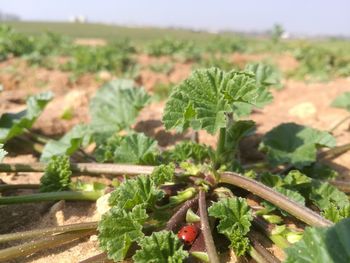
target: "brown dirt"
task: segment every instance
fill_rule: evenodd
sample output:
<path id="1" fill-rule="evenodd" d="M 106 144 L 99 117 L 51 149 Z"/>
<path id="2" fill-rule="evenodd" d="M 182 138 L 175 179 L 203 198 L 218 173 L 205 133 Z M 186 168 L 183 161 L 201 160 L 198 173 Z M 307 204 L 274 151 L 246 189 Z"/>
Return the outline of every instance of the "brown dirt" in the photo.
<path id="1" fill-rule="evenodd" d="M 88 101 L 101 84 L 94 75 L 85 75 L 73 84 L 69 80 L 69 73 L 56 70 L 29 67 L 21 59 L 11 59 L 0 63 L 0 81 L 4 86 L 4 90 L 0 95 L 0 114 L 9 111 L 13 112 L 23 109 L 26 96 L 45 90 L 51 90 L 55 93 L 55 97 L 38 120 L 34 127 L 36 131 L 48 136 L 56 136 L 62 134 L 78 123 L 88 121 Z M 255 111 L 251 117 L 258 125 L 258 133 L 263 133 L 283 122 L 295 122 L 324 130 L 328 130 L 338 121 L 348 114 L 344 110 L 330 108 L 329 104 L 331 100 L 341 93 L 349 90 L 350 79 L 337 79 L 326 83 L 306 83 L 290 80 L 285 81 L 285 88 L 280 91 L 272 91 L 275 98 L 273 103 L 260 110 Z M 19 231 L 57 225 L 91 221 L 94 217 L 95 205 L 85 202 L 61 202 L 30 205 L 6 206 L 0 207 L 0 233 Z M 96 239 L 95 235 L 80 242 L 74 242 L 63 247 L 38 253 L 16 262 L 77 262 L 99 253 Z M 178 83 L 189 75 L 192 67 L 191 63 L 174 62 L 174 69 L 167 75 L 150 71 L 147 67 L 153 63 L 166 63 L 170 61 L 168 57 L 154 58 L 144 55 L 139 55 L 138 60 L 142 68 L 138 82 L 151 92 L 157 82 L 170 83 Z M 163 112 L 164 102 L 158 102 L 150 105 L 142 111 L 135 126 L 136 130 L 156 138 L 161 146 L 166 147 L 185 137 L 189 138 L 192 134 L 182 135 L 176 135 L 165 131 L 160 120 Z M 283 71 L 287 71 L 298 65 L 289 53 L 281 56 L 232 54 L 232 60 L 243 65 L 248 61 L 258 61 L 272 58 L 276 64 L 280 66 Z M 0 173 L 0 179 L 7 183 L 39 183 L 40 174 L 31 173 L 27 174 L 10 174 Z M 334 132 L 339 145 L 350 141 L 350 134 L 345 123 Z M 343 174 L 348 174 L 350 167 L 350 153 L 343 155 L 335 160 L 335 164 L 339 165 Z M 34 155 L 23 155 L 6 157 L 4 162 L 31 162 L 38 159 Z M 215 145 L 215 137 L 200 132 L 200 141 Z M 72 109 L 73 115 L 72 120 L 62 120 L 61 116 L 66 109 Z M 250 143 L 256 145 L 258 140 Z"/>

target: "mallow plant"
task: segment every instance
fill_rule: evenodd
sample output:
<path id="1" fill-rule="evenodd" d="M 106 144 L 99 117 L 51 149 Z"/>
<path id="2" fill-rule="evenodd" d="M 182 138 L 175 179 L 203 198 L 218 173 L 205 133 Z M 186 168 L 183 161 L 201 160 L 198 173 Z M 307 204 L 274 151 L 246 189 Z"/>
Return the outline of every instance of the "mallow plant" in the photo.
<path id="1" fill-rule="evenodd" d="M 108 208 L 99 221 L 87 224 L 69 225 L 62 229 L 44 229 L 51 235 L 50 240 L 39 239 L 30 244 L 26 243 L 0 251 L 0 259 L 7 260 L 97 232 L 101 253 L 83 262 L 95 262 L 109 259 L 118 262 L 129 259 L 135 262 L 220 262 L 229 253 L 239 260 L 253 260 L 257 262 L 279 262 L 283 259 L 273 254 L 265 247 L 273 244 L 279 248 L 286 262 L 349 262 L 350 258 L 345 250 L 350 247 L 346 237 L 350 227 L 349 216 L 350 207 L 347 195 L 338 189 L 339 185 L 333 184 L 337 173 L 321 162 L 320 148 L 336 148 L 335 138 L 329 133 L 293 123 L 284 123 L 274 128 L 263 136 L 259 148 L 266 156 L 260 165 L 242 163 L 240 147 L 243 138 L 255 133 L 255 122 L 241 118 L 256 107 L 262 107 L 272 100 L 270 90 L 272 76 L 264 76 L 270 72 L 253 65 L 245 71 L 223 71 L 217 68 L 195 70 L 186 80 L 174 87 L 166 104 L 162 120 L 166 129 L 183 133 L 188 130 L 205 132 L 217 136 L 217 143 L 215 148 L 192 141 L 183 141 L 168 149 L 161 149 L 155 140 L 134 131 L 132 127 L 140 109 L 149 101 L 149 96 L 141 91 L 136 91 L 130 82 L 117 82 L 104 86 L 92 100 L 90 108 L 93 121 L 72 137 L 68 136 L 47 145 L 42 156 L 42 161 L 49 161 L 39 189 L 58 191 L 51 186 L 61 185 L 58 190 L 72 191 L 74 186 L 70 179 L 70 173 L 97 175 L 103 174 L 124 175 L 122 180 L 114 181 L 111 191 L 102 198 L 108 198 Z M 93 155 L 99 163 L 69 163 L 68 157 L 85 144 L 93 142 L 96 146 Z M 39 236 L 43 234 L 31 231 L 14 234 L 0 235 L 0 242 Z M 0 170 L 17 171 L 15 166 L 5 167 L 0 165 Z M 127 112 L 123 112 L 113 100 L 118 100 Z M 30 169 L 44 170 L 45 165 L 38 165 Z"/>

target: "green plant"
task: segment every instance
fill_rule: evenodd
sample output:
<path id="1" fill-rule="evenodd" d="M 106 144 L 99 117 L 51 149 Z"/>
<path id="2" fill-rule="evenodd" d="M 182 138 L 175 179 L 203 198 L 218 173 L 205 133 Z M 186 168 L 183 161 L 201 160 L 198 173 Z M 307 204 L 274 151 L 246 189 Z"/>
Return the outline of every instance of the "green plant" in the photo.
<path id="1" fill-rule="evenodd" d="M 0 120 L 0 142 L 3 143 L 14 137 L 19 135 L 23 133 L 27 130 L 30 129 L 45 107 L 50 100 L 52 99 L 53 95 L 51 92 L 47 92 L 32 96 L 27 99 L 27 109 L 17 113 L 5 113 L 1 115 Z"/>
<path id="2" fill-rule="evenodd" d="M 174 87 L 164 109 L 163 120 L 166 130 L 175 129 L 178 133 L 190 129 L 207 132 L 218 137 L 216 148 L 189 141 L 182 142 L 169 149 L 161 149 L 155 140 L 131 129 L 139 112 L 150 100 L 149 95 L 129 81 L 123 80 L 114 81 L 100 88 L 90 103 L 91 124 L 77 126 L 77 132 L 68 133 L 60 140 L 48 143 L 44 151 L 49 161 L 42 183 L 42 189 L 76 192 L 80 189 L 95 188 L 90 185 L 72 183 L 69 173 L 131 175 L 116 183 L 108 199 L 109 209 L 98 223 L 87 229 L 97 229 L 100 247 L 110 259 L 118 262 L 130 257 L 136 262 L 182 262 L 187 259 L 197 259 L 207 262 L 219 262 L 222 253 L 231 249 L 236 256 L 261 262 L 279 262 L 262 244 L 257 235 L 265 237 L 276 246 L 287 250 L 288 262 L 299 262 L 300 255 L 294 251 L 310 249 L 311 260 L 347 262 L 347 258 L 334 257 L 332 247 L 327 244 L 327 236 L 334 236 L 338 229 L 348 229 L 350 222 L 343 219 L 349 215 L 350 207 L 347 195 L 331 184 L 336 174 L 329 168 L 319 162 L 318 149 L 326 147 L 335 149 L 335 139 L 330 133 L 292 123 L 282 124 L 274 128 L 263 137 L 261 147 L 266 152 L 267 162 L 260 170 L 247 170 L 242 162 L 239 146 L 241 139 L 255 132 L 254 121 L 240 119 L 243 107 L 261 107 L 273 99 L 268 90 L 276 79 L 272 72 L 258 65 L 247 71 L 225 71 L 215 68 L 196 70 L 186 80 Z M 97 160 L 105 163 L 78 164 L 69 163 L 67 155 L 71 155 L 93 141 L 96 146 L 94 153 Z M 199 229 L 193 243 L 182 243 L 175 233 L 189 224 Z M 24 167 L 0 164 L 0 171 L 43 171 L 43 164 L 35 164 Z M 17 256 L 30 253 L 24 245 L 20 248 L 0 251 L 0 259 L 7 260 Z M 316 228 L 303 232 L 286 223 L 292 220 L 302 228 L 306 224 Z M 69 240 L 78 236 L 77 232 L 63 232 L 60 240 Z M 323 240 L 321 247 L 323 252 L 320 256 L 310 239 Z M 35 242 L 36 250 L 48 246 L 49 241 L 42 239 Z M 9 199 L 25 200 L 23 196 L 0 197 L 0 203 L 6 203 Z M 10 239 L 21 239 L 20 233 Z M 87 235 L 85 229 L 80 235 Z M 102 195 L 102 191 L 92 190 Z M 331 221 L 338 222 L 335 226 Z"/>
<path id="3" fill-rule="evenodd" d="M 163 83 L 156 83 L 153 88 L 153 92 L 156 99 L 159 100 L 163 100 L 169 97 L 170 94 L 172 90 L 175 85 L 171 83 L 167 84 Z"/>
<path id="4" fill-rule="evenodd" d="M 41 193 L 37 193 L 29 195 L 12 196 L 0 198 L 0 205 L 9 204 L 27 203 L 47 201 L 64 200 L 87 200 L 94 201 L 98 199 L 104 192 L 105 185 L 101 184 L 86 184 L 78 181 L 74 183 L 71 180 L 72 171 L 70 169 L 69 157 L 62 155 L 60 156 L 53 156 L 45 169 L 45 174 L 41 177 L 39 189 Z"/>
<path id="5" fill-rule="evenodd" d="M 350 74 L 349 67 L 349 60 L 350 58 L 345 50 L 341 49 L 337 50 L 333 50 L 322 46 L 310 45 L 305 46 L 295 50 L 295 57 L 300 63 L 299 67 L 290 73 L 290 75 L 300 79 L 309 79 L 319 81 L 327 81 L 332 77 L 343 76 L 347 76 Z"/>
<path id="6" fill-rule="evenodd" d="M 96 47 L 78 46 L 73 50 L 72 54 L 72 58 L 65 64 L 62 67 L 63 70 L 72 71 L 77 77 L 85 73 L 94 73 L 105 70 L 113 73 L 119 75 L 127 71 L 134 66 L 135 62 L 131 57 L 131 51 L 127 49 L 120 48 L 120 46 L 115 44 L 111 44 L 106 46 Z"/>
<path id="7" fill-rule="evenodd" d="M 276 44 L 277 43 L 279 42 L 284 32 L 284 30 L 282 26 L 278 24 L 275 24 L 273 27 L 272 31 L 271 32 L 271 38 L 272 42 Z"/>
<path id="8" fill-rule="evenodd" d="M 174 56 L 179 59 L 185 61 L 198 61 L 200 58 L 200 50 L 195 46 L 193 42 L 177 40 L 169 38 L 162 38 L 164 39 L 159 39 L 152 42 L 147 45 L 145 49 L 146 54 L 157 57 L 162 56 Z"/>

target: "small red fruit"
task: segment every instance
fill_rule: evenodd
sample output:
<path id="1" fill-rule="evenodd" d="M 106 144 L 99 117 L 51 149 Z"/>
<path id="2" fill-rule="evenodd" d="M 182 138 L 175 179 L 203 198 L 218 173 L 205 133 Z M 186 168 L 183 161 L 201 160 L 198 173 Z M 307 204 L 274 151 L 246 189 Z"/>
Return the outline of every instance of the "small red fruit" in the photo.
<path id="1" fill-rule="evenodd" d="M 179 239 L 187 245 L 192 245 L 192 244 L 195 240 L 198 234 L 198 228 L 194 225 L 190 224 L 192 225 L 187 225 L 183 227 L 179 230 L 178 234 L 177 234 Z"/>

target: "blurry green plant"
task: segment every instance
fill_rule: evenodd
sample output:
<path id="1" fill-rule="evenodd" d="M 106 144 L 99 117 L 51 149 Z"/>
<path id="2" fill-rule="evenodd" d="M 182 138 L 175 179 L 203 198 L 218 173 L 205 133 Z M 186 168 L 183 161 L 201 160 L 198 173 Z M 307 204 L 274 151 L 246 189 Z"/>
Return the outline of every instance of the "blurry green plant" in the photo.
<path id="1" fill-rule="evenodd" d="M 194 42 L 190 41 L 175 40 L 170 38 L 164 38 L 162 39 L 158 39 L 148 44 L 145 48 L 145 53 L 149 55 L 158 57 L 161 56 L 173 56 L 177 59 L 183 61 L 199 61 L 201 57 L 200 56 L 200 49 L 196 46 Z"/>

